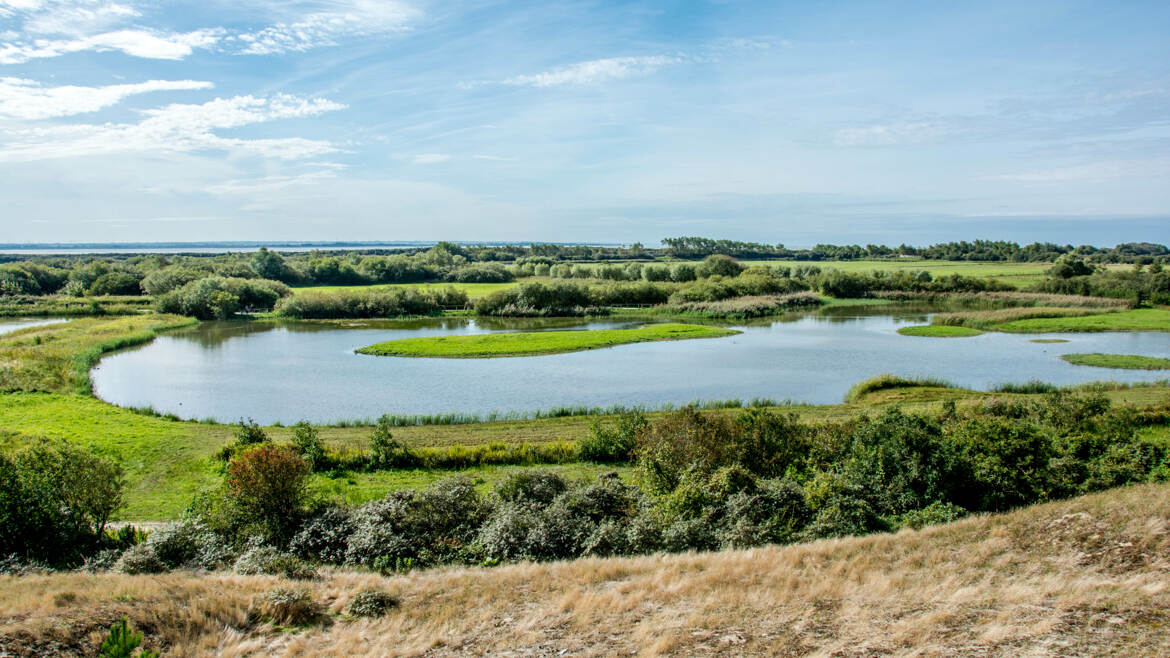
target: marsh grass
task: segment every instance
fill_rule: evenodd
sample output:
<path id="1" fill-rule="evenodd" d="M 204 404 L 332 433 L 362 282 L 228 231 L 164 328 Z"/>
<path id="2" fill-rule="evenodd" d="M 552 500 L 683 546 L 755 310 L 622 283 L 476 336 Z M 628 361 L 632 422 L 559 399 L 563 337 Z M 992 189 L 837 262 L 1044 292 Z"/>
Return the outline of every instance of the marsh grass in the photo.
<path id="1" fill-rule="evenodd" d="M 917 325 L 899 328 L 896 332 L 901 335 L 919 337 L 942 337 L 946 338 L 965 337 L 969 337 L 983 334 L 982 330 L 961 326 L 939 325 Z"/>
<path id="2" fill-rule="evenodd" d="M 1170 370 L 1170 359 L 1150 356 L 1094 353 L 1062 354 L 1060 358 L 1074 365 L 1122 369 L 1153 370 Z"/>
<path id="3" fill-rule="evenodd" d="M 936 388 L 959 389 L 954 384 L 938 378 L 930 377 L 907 377 L 886 373 L 868 379 L 856 384 L 846 393 L 845 400 L 848 404 L 858 402 L 868 395 L 885 390 L 901 388 L 919 388 L 923 387 Z"/>

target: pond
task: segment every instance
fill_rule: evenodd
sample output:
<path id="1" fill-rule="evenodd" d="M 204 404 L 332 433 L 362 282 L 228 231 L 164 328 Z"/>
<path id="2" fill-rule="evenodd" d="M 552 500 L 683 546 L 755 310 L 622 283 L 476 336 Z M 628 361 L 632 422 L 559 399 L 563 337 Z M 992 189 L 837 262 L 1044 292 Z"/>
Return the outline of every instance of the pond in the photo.
<path id="1" fill-rule="evenodd" d="M 58 323 L 66 321 L 64 318 L 0 318 L 0 334 L 4 334 L 31 327 L 39 326 Z"/>
<path id="2" fill-rule="evenodd" d="M 250 417 L 261 423 L 308 421 L 318 423 L 371 418 L 384 414 L 531 412 L 566 405 L 604 406 L 681 404 L 698 400 L 769 398 L 819 404 L 838 403 L 854 383 L 881 373 L 939 377 L 961 386 L 985 391 L 999 384 L 1037 379 L 1059 385 L 1099 380 L 1148 381 L 1166 378 L 1165 372 L 1118 370 L 1069 365 L 1057 357 L 1068 352 L 1102 352 L 1170 356 L 1170 333 L 1020 334 L 989 333 L 970 338 L 950 339 L 898 336 L 896 329 L 929 320 L 925 312 L 856 307 L 823 310 L 733 326 L 744 333 L 726 338 L 632 344 L 607 349 L 532 357 L 480 359 L 397 358 L 354 354 L 356 348 L 395 338 L 551 328 L 599 329 L 638 326 L 645 321 L 560 319 L 552 320 L 443 319 L 401 321 L 207 323 L 161 336 L 150 344 L 106 356 L 92 374 L 97 396 L 120 406 L 148 407 L 186 419 L 212 418 L 226 423 Z M 1037 338 L 1064 338 L 1068 343 L 1034 343 Z"/>

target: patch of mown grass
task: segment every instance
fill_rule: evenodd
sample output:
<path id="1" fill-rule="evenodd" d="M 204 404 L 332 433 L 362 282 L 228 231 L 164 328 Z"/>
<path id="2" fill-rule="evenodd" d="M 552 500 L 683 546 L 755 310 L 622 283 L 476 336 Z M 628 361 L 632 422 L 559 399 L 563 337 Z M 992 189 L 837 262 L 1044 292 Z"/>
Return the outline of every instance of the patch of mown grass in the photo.
<path id="1" fill-rule="evenodd" d="M 926 337 L 968 337 L 983 334 L 982 330 L 961 326 L 937 325 L 917 325 L 900 328 L 896 332 L 904 336 Z"/>
<path id="2" fill-rule="evenodd" d="M 734 330 L 706 326 L 670 323 L 649 325 L 634 329 L 588 330 L 521 332 L 452 336 L 436 336 L 388 341 L 355 350 L 362 355 L 457 358 L 482 358 L 542 355 L 597 349 L 632 343 L 722 337 L 741 333 Z"/>
<path id="3" fill-rule="evenodd" d="M 1087 315 L 1022 319 L 993 325 L 991 328 L 998 331 L 1022 333 L 1100 332 L 1105 331 L 1170 331 L 1170 309 L 1160 308 L 1142 308 L 1109 313 L 1098 313 Z"/>
<path id="4" fill-rule="evenodd" d="M 1135 355 L 1092 353 L 1061 354 L 1062 359 L 1072 364 L 1078 365 L 1122 369 L 1157 370 L 1165 370 L 1170 369 L 1170 358 L 1165 358 Z"/>

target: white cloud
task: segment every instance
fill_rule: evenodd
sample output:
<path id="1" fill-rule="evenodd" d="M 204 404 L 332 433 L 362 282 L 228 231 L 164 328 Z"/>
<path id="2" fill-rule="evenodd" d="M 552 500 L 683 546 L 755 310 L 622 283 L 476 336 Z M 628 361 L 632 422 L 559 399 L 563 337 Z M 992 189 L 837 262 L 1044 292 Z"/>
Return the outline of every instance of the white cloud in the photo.
<path id="1" fill-rule="evenodd" d="M 452 156 L 446 154 L 430 153 L 428 154 L 423 154 L 415 155 L 412 160 L 416 164 L 436 164 L 448 161 Z"/>
<path id="2" fill-rule="evenodd" d="M 279 159 L 301 159 L 338 151 L 330 142 L 298 138 L 253 139 L 219 137 L 214 131 L 282 119 L 315 116 L 325 112 L 342 109 L 343 105 L 322 98 L 308 99 L 282 94 L 269 97 L 239 96 L 225 99 L 220 98 L 198 105 L 173 104 L 161 108 L 144 111 L 145 119 L 135 124 L 74 125 L 41 127 L 8 131 L 4 145 L 0 147 L 0 161 L 25 161 L 127 152 L 184 151 L 214 150 L 239 152 Z"/>
<path id="3" fill-rule="evenodd" d="M 43 87 L 35 81 L 15 78 L 0 78 L 0 118 L 25 119 L 41 119 L 66 116 L 97 111 L 115 104 L 128 96 L 157 91 L 211 89 L 214 85 L 210 82 L 189 80 L 173 81 L 153 80 L 141 83 L 96 87 L 74 86 Z"/>
<path id="4" fill-rule="evenodd" d="M 362 36 L 405 31 L 421 15 L 418 10 L 404 3 L 384 0 L 355 0 L 349 2 L 333 3 L 330 10 L 310 13 L 290 22 L 277 23 L 257 31 L 238 34 L 230 38 L 241 45 L 240 54 L 265 55 L 304 51 L 323 46 L 334 46 L 342 36 Z"/>
<path id="5" fill-rule="evenodd" d="M 932 121 L 910 121 L 853 128 L 839 129 L 834 135 L 834 143 L 840 146 L 886 146 L 926 142 L 956 132 L 954 128 Z"/>
<path id="6" fill-rule="evenodd" d="M 316 47 L 337 45 L 346 37 L 386 34 L 405 30 L 422 15 L 418 9 L 397 0 L 336 0 L 315 3 L 316 10 L 302 11 L 261 29 L 231 31 L 223 27 L 211 27 L 185 32 L 177 32 L 141 24 L 143 13 L 135 7 L 106 0 L 0 0 L 0 17 L 12 18 L 13 28 L 0 36 L 0 64 L 12 64 L 84 51 L 119 51 L 131 56 L 152 59 L 178 60 L 190 56 L 195 49 L 219 49 L 226 52 L 263 55 L 306 51 Z M 288 3 L 271 3 L 270 11 L 289 14 Z"/>
<path id="7" fill-rule="evenodd" d="M 222 38 L 224 30 L 217 28 L 198 30 L 185 33 L 165 33 L 134 29 L 119 30 L 76 39 L 48 40 L 41 39 L 0 44 L 0 64 L 15 64 L 35 59 L 56 57 L 70 53 L 88 51 L 119 51 L 132 56 L 151 59 L 178 60 L 190 55 L 195 48 L 210 48 Z"/>
<path id="8" fill-rule="evenodd" d="M 547 87 L 566 85 L 587 85 L 652 73 L 666 66 L 680 62 L 680 58 L 669 56 L 642 56 L 638 57 L 622 57 L 598 59 L 577 63 L 560 69 L 529 75 L 514 76 L 503 81 L 504 84 L 520 86 Z"/>
<path id="9" fill-rule="evenodd" d="M 1012 182 L 1030 184 L 1050 184 L 1072 182 L 1093 183 L 1116 179 L 1129 179 L 1145 177 L 1161 178 L 1170 173 L 1170 158 L 1144 158 L 1131 161 L 1107 161 L 1007 174 L 985 176 L 981 180 Z"/>

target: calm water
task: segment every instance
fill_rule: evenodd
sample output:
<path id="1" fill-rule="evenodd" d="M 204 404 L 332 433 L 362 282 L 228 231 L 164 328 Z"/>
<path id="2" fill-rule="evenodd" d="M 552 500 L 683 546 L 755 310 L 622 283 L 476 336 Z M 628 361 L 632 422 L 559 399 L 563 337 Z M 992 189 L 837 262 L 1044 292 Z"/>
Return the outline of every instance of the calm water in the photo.
<path id="1" fill-rule="evenodd" d="M 31 327 L 58 323 L 66 320 L 59 318 L 0 318 L 0 334 L 4 334 Z"/>
<path id="2" fill-rule="evenodd" d="M 961 386 L 984 390 L 1002 383 L 1037 379 L 1061 385 L 1104 379 L 1135 381 L 1165 378 L 1166 373 L 1103 369 L 1069 365 L 1057 357 L 1066 352 L 1105 352 L 1170 356 L 1170 333 L 1124 333 L 1021 335 L 990 333 L 963 339 L 916 338 L 896 335 L 897 328 L 926 321 L 925 313 L 871 314 L 852 308 L 799 316 L 739 328 L 743 334 L 727 338 L 636 344 L 601 350 L 534 357 L 483 359 L 431 359 L 380 357 L 353 354 L 355 348 L 394 338 L 546 328 L 611 328 L 639 324 L 632 322 L 431 320 L 404 322 L 311 323 L 212 323 L 157 338 L 153 343 L 106 357 L 92 373 L 98 396 L 122 406 L 148 406 L 186 418 L 211 418 L 230 422 L 248 416 L 262 423 L 370 418 L 382 414 L 480 413 L 540 410 L 573 403 L 593 406 L 682 403 L 696 400 L 763 397 L 813 403 L 838 403 L 853 383 L 884 372 L 941 377 Z M 1037 344 L 1034 338 L 1066 338 L 1069 343 Z"/>

